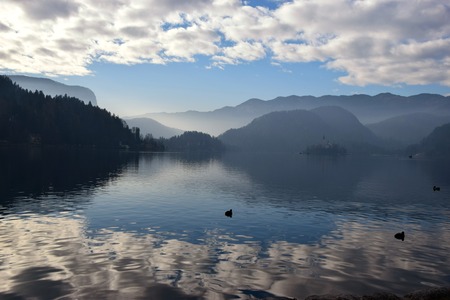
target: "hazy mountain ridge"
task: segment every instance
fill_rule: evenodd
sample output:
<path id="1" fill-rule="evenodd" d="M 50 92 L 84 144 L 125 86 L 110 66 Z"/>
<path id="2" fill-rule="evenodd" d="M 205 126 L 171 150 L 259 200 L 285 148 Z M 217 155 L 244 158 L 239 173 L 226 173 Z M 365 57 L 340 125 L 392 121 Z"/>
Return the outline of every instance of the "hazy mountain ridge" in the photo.
<path id="1" fill-rule="evenodd" d="M 237 111 L 232 107 L 225 107 L 222 111 L 217 110 L 209 112 L 192 111 L 172 113 L 152 113 L 141 115 L 134 117 L 126 117 L 125 120 L 128 120 L 132 118 L 150 118 L 168 127 L 175 128 L 186 131 L 196 131 L 208 133 L 216 136 L 231 128 L 236 128 L 241 127 L 247 124 L 256 117 L 263 115 L 261 114 L 248 114 L 244 112 Z"/>
<path id="2" fill-rule="evenodd" d="M 365 143 L 374 144 L 379 143 L 379 140 L 373 132 L 362 124 L 355 115 L 344 109 L 340 107 L 334 106 L 323 106 L 318 108 L 313 109 L 310 111 L 316 114 L 329 126 L 333 128 L 336 133 L 336 137 L 348 143 L 352 143 L 356 141 Z"/>
<path id="3" fill-rule="evenodd" d="M 140 132 L 145 136 L 147 134 L 151 134 L 154 138 L 158 138 L 162 137 L 165 138 L 169 138 L 178 135 L 180 135 L 185 131 L 174 128 L 167 127 L 160 123 L 152 119 L 148 118 L 135 118 L 133 119 L 127 119 L 126 122 L 130 127 L 136 127 L 140 128 Z"/>
<path id="4" fill-rule="evenodd" d="M 437 127 L 450 122 L 450 116 L 443 116 L 427 113 L 413 113 L 390 118 L 377 123 L 368 124 L 366 125 L 373 133 L 399 147 L 405 146 L 418 143 L 427 136 Z"/>
<path id="5" fill-rule="evenodd" d="M 232 129 L 227 131 L 218 137 L 227 147 L 248 151 L 304 151 L 306 147 L 315 144 L 326 142 L 338 143 L 354 152 L 366 152 L 367 150 L 378 146 L 379 140 L 372 132 L 359 122 L 357 118 L 349 112 L 339 107 L 321 107 L 321 108 L 310 110 L 297 110 L 274 112 L 262 116 L 255 119 L 248 125 L 238 129 Z"/>
<path id="6" fill-rule="evenodd" d="M 434 94 L 420 94 L 407 97 L 387 93 L 383 93 L 375 96 L 363 95 L 341 96 L 296 96 L 278 97 L 271 100 L 264 100 L 253 98 L 235 106 L 227 106 L 208 112 L 190 111 L 174 113 L 162 113 L 148 114 L 144 116 L 153 115 L 155 120 L 147 117 L 137 118 L 130 118 L 126 120 L 130 127 L 138 127 L 142 135 L 150 134 L 156 138 L 169 138 L 181 134 L 185 131 L 177 128 L 208 133 L 216 136 L 231 128 L 244 128 L 254 120 L 271 113 L 284 111 L 303 110 L 312 112 L 321 117 L 321 122 L 316 124 L 318 130 L 322 130 L 327 133 L 327 139 L 332 140 L 336 138 L 351 144 L 357 140 L 367 144 L 376 145 L 398 150 L 412 144 L 416 144 L 429 135 L 437 127 L 450 122 L 450 97 Z M 13 75 L 8 77 L 18 85 L 31 91 L 42 90 L 44 94 L 53 94 L 73 96 L 82 94 L 86 103 L 96 104 L 96 96 L 90 89 L 78 86 L 69 86 L 50 79 Z M 276 136 L 273 143 L 289 145 L 293 142 L 282 136 Z M 256 141 L 260 132 L 254 132 L 252 137 L 242 138 L 241 145 Z M 264 143 L 264 136 L 260 136 L 261 144 L 255 148 L 268 147 Z M 371 120 L 382 120 L 377 122 L 361 127 L 361 123 L 366 123 Z M 299 120 L 291 120 L 292 126 L 299 127 Z M 287 123 L 285 125 L 286 132 L 291 132 Z M 278 124 L 283 124 L 288 120 L 279 120 Z M 167 126 L 167 124 L 178 124 L 179 126 Z M 271 132 L 272 128 L 266 128 L 267 132 Z M 244 133 L 249 129 L 242 129 Z M 305 131 L 303 135 L 308 136 Z"/>
<path id="7" fill-rule="evenodd" d="M 432 132 L 419 143 L 415 145 L 408 147 L 406 151 L 413 154 L 418 155 L 423 154 L 429 157 L 444 157 L 448 158 L 450 154 L 450 122 L 434 129 Z"/>
<path id="8" fill-rule="evenodd" d="M 233 107 L 228 106 L 207 112 L 192 111 L 173 113 L 151 113 L 142 115 L 139 117 L 149 117 L 167 126 L 188 130 L 195 130 L 205 132 L 214 135 L 218 135 L 231 128 L 238 128 L 249 124 L 253 119 L 274 111 L 296 110 L 300 109 L 307 110 L 324 106 L 338 106 L 347 110 L 353 114 L 364 124 L 379 122 L 392 117 L 418 112 L 450 116 L 450 97 L 434 94 L 420 94 L 408 97 L 385 93 L 374 96 L 364 95 L 338 96 L 323 96 L 319 97 L 309 96 L 295 96 L 279 97 L 266 101 L 254 98 Z"/>
<path id="9" fill-rule="evenodd" d="M 314 129 L 323 133 L 331 130 L 317 115 L 304 110 L 291 111 L 273 112 L 254 119 L 250 124 L 238 129 L 230 129 L 218 137 L 224 144 L 231 148 L 235 148 L 240 150 L 261 151 L 297 151 L 302 150 L 307 145 L 303 142 L 315 143 L 320 142 L 322 135 L 313 134 L 310 129 Z M 302 136 L 302 142 L 294 138 L 297 136 Z"/>
<path id="10" fill-rule="evenodd" d="M 7 75 L 13 82 L 19 85 L 19 86 L 32 92 L 37 91 L 35 90 L 41 91 L 45 94 L 53 97 L 59 95 L 63 96 L 67 94 L 67 96 L 77 98 L 88 104 L 90 101 L 92 105 L 97 105 L 97 100 L 95 95 L 93 91 L 88 88 L 80 86 L 74 86 L 68 85 L 46 78 L 31 77 L 27 76 L 19 75 Z"/>

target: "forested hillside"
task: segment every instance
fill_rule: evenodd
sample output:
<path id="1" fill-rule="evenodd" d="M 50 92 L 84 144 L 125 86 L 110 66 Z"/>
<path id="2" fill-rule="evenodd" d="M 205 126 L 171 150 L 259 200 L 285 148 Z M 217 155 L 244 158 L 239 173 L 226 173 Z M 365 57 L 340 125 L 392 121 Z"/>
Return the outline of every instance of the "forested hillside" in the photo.
<path id="1" fill-rule="evenodd" d="M 181 135 L 172 137 L 169 139 L 161 139 L 164 141 L 165 149 L 169 151 L 194 152 L 202 151 L 211 152 L 222 152 L 225 148 L 221 141 L 216 138 L 212 137 L 208 134 L 192 131 L 194 132 L 185 132 Z"/>
<path id="2" fill-rule="evenodd" d="M 5 76 L 0 76 L 0 141 L 5 144 L 29 144 L 56 145 L 84 145 L 104 147 L 118 147 L 123 146 L 136 147 L 142 142 L 138 130 L 132 131 L 123 120 L 107 111 L 96 106 L 87 105 L 78 99 L 66 96 L 59 96 L 53 97 L 44 95 L 41 91 L 30 92 L 21 88 Z"/>
<path id="3" fill-rule="evenodd" d="M 413 113 L 390 118 L 380 122 L 366 125 L 373 133 L 389 142 L 393 145 L 397 145 L 398 147 L 402 147 L 418 143 L 427 136 L 437 127 L 450 122 L 450 116 L 443 116 L 426 113 Z"/>
<path id="4" fill-rule="evenodd" d="M 373 133 L 361 124 L 355 116 L 349 112 L 339 107 L 332 106 L 318 108 L 309 111 L 305 110 L 297 110 L 274 112 L 265 115 L 254 120 L 248 125 L 238 129 L 231 129 L 218 137 L 225 145 L 232 149 L 238 149 L 248 151 L 267 151 L 271 152 L 278 151 L 305 151 L 308 146 L 325 143 L 336 143 L 350 150 L 352 153 L 371 152 L 379 150 L 378 145 L 379 141 Z"/>
<path id="5" fill-rule="evenodd" d="M 432 133 L 422 140 L 421 143 L 408 147 L 407 152 L 410 153 L 418 154 L 422 153 L 429 157 L 444 157 L 448 158 L 450 154 L 450 123 L 443 125 L 438 127 L 434 129 Z"/>

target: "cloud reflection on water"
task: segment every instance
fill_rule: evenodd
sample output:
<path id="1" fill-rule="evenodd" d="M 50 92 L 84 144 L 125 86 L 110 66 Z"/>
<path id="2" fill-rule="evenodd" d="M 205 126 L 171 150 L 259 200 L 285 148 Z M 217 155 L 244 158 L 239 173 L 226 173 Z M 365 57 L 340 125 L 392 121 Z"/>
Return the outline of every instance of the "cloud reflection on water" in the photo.
<path id="1" fill-rule="evenodd" d="M 450 226 L 430 234 L 411 227 L 404 242 L 395 240 L 391 234 L 376 225 L 353 222 L 339 223 L 337 229 L 322 238 L 318 243 L 309 245 L 277 241 L 264 248 L 257 242 L 237 243 L 233 236 L 226 236 L 215 230 L 206 232 L 203 243 L 197 244 L 162 236 L 155 232 L 137 235 L 128 232 L 103 229 L 95 234 L 87 232 L 85 219 L 36 215 L 31 215 L 25 218 L 7 217 L 2 220 L 2 232 L 0 236 L 0 296 L 45 297 L 55 298 L 65 296 L 72 298 L 85 299 L 93 297 L 135 299 L 148 297 L 151 293 L 156 300 L 176 295 L 178 299 L 193 299 L 197 297 L 209 299 L 225 299 L 229 296 L 238 295 L 243 298 L 251 298 L 244 292 L 249 290 L 264 291 L 277 295 L 301 298 L 311 294 L 338 293 L 350 290 L 361 294 L 365 294 L 384 289 L 389 285 L 390 291 L 402 294 L 421 287 L 445 284 L 450 273 L 447 242 L 450 238 Z"/>

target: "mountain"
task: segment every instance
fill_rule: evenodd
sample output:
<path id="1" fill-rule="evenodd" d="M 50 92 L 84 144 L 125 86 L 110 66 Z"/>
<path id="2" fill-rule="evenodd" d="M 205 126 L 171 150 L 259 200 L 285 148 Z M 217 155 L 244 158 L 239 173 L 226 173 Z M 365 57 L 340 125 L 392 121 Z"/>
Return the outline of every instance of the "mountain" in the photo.
<path id="1" fill-rule="evenodd" d="M 429 157 L 441 157 L 450 158 L 450 122 L 434 129 L 431 133 L 418 144 L 408 147 L 407 151 L 410 153 L 422 153 Z"/>
<path id="2" fill-rule="evenodd" d="M 282 152 L 287 151 L 293 152 L 304 151 L 308 146 L 327 142 L 332 143 L 336 143 L 347 148 L 352 152 L 365 152 L 369 151 L 379 143 L 378 139 L 372 132 L 359 122 L 357 118 L 349 112 L 339 107 L 323 107 L 310 110 L 297 110 L 274 112 L 264 115 L 255 119 L 249 124 L 241 128 L 228 130 L 217 138 L 230 148 L 238 149 L 248 151 L 258 151 L 269 152 L 278 151 Z"/>
<path id="3" fill-rule="evenodd" d="M 42 92 L 46 95 L 55 96 L 59 95 L 63 96 L 66 95 L 70 97 L 78 98 L 87 104 L 97 105 L 96 97 L 92 90 L 88 88 L 79 86 L 73 86 L 64 84 L 50 79 L 25 76 L 21 75 L 7 75 L 11 80 L 23 88 L 33 92 L 37 90 Z"/>
<path id="4" fill-rule="evenodd" d="M 338 96 L 323 96 L 319 97 L 307 96 L 296 96 L 280 97 L 270 100 L 251 99 L 239 105 L 232 107 L 228 106 L 213 111 L 205 112 L 191 111 L 175 113 L 151 113 L 138 116 L 151 118 L 167 126 L 188 130 L 202 131 L 214 135 L 218 135 L 231 128 L 239 128 L 249 123 L 254 119 L 270 112 L 296 110 L 300 109 L 307 110 L 323 106 L 340 106 L 353 114 L 364 124 L 379 122 L 388 118 L 417 112 L 450 116 L 450 97 L 434 94 L 421 94 L 407 97 L 385 93 L 374 96 L 364 95 Z"/>
<path id="5" fill-rule="evenodd" d="M 166 126 L 174 128 L 178 128 L 184 131 L 193 131 L 204 132 L 216 136 L 231 128 L 235 128 L 243 126 L 247 124 L 255 117 L 260 116 L 259 114 L 255 115 L 249 115 L 235 110 L 230 107 L 222 110 L 218 110 L 210 112 L 205 112 L 191 111 L 175 113 L 151 113 L 134 117 L 135 118 L 150 118 Z M 126 122 L 133 117 L 125 117 Z"/>
<path id="6" fill-rule="evenodd" d="M 142 143 L 137 130 L 131 131 L 123 120 L 105 110 L 93 105 L 84 103 L 80 100 L 66 95 L 53 97 L 46 95 L 41 91 L 30 92 L 13 83 L 11 79 L 5 76 L 0 76 L 0 144 L 27 144 L 50 145 L 90 146 L 110 148 L 118 148 L 124 145 L 135 147 Z"/>
<path id="7" fill-rule="evenodd" d="M 148 118 L 135 118 L 131 119 L 127 119 L 126 122 L 130 127 L 139 127 L 141 134 L 145 135 L 150 134 L 155 138 L 161 138 L 159 137 L 168 138 L 178 135 L 182 135 L 183 131 L 178 129 L 172 128 L 165 126 L 158 122 L 152 119 Z"/>
<path id="8" fill-rule="evenodd" d="M 450 116 L 443 116 L 427 113 L 413 113 L 390 118 L 380 122 L 366 125 L 369 129 L 379 137 L 391 142 L 399 146 L 405 146 L 418 143 L 432 132 L 435 128 L 444 124 L 450 122 Z"/>
<path id="9" fill-rule="evenodd" d="M 327 135 L 329 140 L 338 140 L 342 143 L 349 145 L 355 143 L 378 144 L 379 140 L 368 128 L 361 124 L 354 114 L 338 106 L 325 106 L 313 109 L 310 112 L 314 113 L 320 117 L 324 123 L 331 127 L 332 129 L 331 135 Z"/>

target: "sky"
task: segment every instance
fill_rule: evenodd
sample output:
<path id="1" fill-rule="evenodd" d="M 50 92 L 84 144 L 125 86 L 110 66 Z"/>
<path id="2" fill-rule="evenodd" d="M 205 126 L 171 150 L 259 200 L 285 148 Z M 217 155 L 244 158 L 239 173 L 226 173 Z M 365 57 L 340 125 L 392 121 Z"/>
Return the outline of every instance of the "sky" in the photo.
<path id="1" fill-rule="evenodd" d="M 297 95 L 338 95 L 392 93 L 406 96 L 424 93 L 450 94 L 450 2 L 445 0 L 217 0 L 0 0 L 0 73 L 46 77 L 71 85 L 80 85 L 92 89 L 97 97 L 98 105 L 120 116 L 126 117 L 150 112 L 207 111 L 226 106 L 235 106 L 251 98 L 267 100 L 280 96 Z"/>

